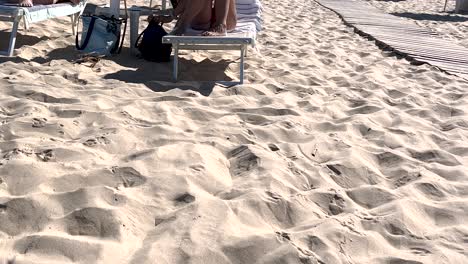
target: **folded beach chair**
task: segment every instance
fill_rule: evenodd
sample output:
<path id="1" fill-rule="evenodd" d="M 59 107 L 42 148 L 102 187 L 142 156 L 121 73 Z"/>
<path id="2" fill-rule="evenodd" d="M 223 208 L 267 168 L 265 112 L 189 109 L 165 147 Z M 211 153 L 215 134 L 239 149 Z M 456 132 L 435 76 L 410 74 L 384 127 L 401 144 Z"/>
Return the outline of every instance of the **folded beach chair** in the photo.
<path id="1" fill-rule="evenodd" d="M 241 85 L 244 81 L 244 58 L 246 55 L 248 47 L 254 47 L 256 38 L 257 32 L 261 30 L 262 24 L 261 14 L 262 12 L 262 6 L 259 0 L 236 0 L 237 16 L 238 20 L 236 28 L 225 36 L 208 37 L 200 35 L 201 31 L 193 31 L 189 32 L 184 36 L 166 35 L 163 39 L 163 43 L 172 43 L 174 52 L 173 67 L 173 76 L 176 81 L 178 78 L 178 60 L 179 50 L 240 50 L 240 71 L 239 82 Z"/>
<path id="2" fill-rule="evenodd" d="M 75 34 L 75 30 L 78 20 L 79 15 L 82 13 L 86 5 L 86 0 L 82 0 L 79 4 L 75 5 L 71 3 L 61 3 L 50 5 L 38 5 L 31 7 L 23 7 L 16 5 L 7 4 L 6 0 L 0 0 L 0 21 L 8 21 L 13 22 L 13 26 L 10 35 L 8 47 L 6 51 L 0 51 L 0 55 L 13 56 L 13 52 L 15 47 L 16 37 L 20 21 L 22 20 L 26 29 L 28 29 L 30 24 L 54 18 L 58 17 L 69 16 L 71 17 L 72 27 L 72 33 Z"/>

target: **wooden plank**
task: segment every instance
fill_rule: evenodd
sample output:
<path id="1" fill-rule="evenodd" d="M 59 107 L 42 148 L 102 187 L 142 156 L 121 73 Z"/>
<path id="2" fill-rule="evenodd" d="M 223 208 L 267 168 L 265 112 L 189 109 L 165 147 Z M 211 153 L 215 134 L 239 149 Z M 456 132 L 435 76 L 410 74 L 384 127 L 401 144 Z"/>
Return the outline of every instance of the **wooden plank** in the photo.
<path id="1" fill-rule="evenodd" d="M 353 25 L 354 27 L 361 28 L 365 30 L 383 30 L 387 31 L 404 32 L 414 32 L 418 34 L 425 35 L 438 35 L 434 32 L 427 30 L 415 28 L 401 26 L 393 25 L 388 25 L 368 24 Z"/>
<path id="2" fill-rule="evenodd" d="M 399 53 L 407 56 L 416 61 L 431 64 L 449 73 L 457 73 L 459 76 L 468 77 L 468 49 L 462 46 L 455 44 L 449 40 L 438 38 L 438 34 L 428 29 L 422 28 L 415 24 L 402 18 L 383 13 L 376 8 L 358 1 L 346 0 L 314 0 L 323 6 L 330 9 L 339 15 L 348 25 L 353 27 L 376 41 L 384 44 Z"/>
<path id="3" fill-rule="evenodd" d="M 438 58 L 445 59 L 448 61 L 453 61 L 467 64 L 468 66 L 468 59 L 464 56 L 460 56 L 460 54 L 451 53 L 451 54 L 446 53 L 439 50 L 431 49 L 425 49 L 418 47 L 411 47 L 403 45 L 399 45 L 394 43 L 389 42 L 387 45 L 396 51 L 405 54 L 409 54 L 414 55 L 419 54 L 427 56 L 437 57 Z"/>
<path id="4" fill-rule="evenodd" d="M 443 47 L 438 47 L 434 46 L 415 43 L 407 43 L 395 40 L 391 40 L 389 39 L 387 40 L 379 40 L 387 45 L 396 49 L 405 49 L 409 50 L 416 51 L 420 50 L 422 52 L 426 51 L 431 52 L 435 54 L 440 54 L 444 56 L 462 59 L 468 59 L 468 51 L 453 51 L 449 49 L 447 49 Z"/>
<path id="5" fill-rule="evenodd" d="M 384 43 L 388 46 L 398 48 L 406 47 L 416 49 L 418 48 L 423 49 L 429 49 L 435 52 L 445 52 L 448 56 L 453 55 L 459 57 L 468 57 L 468 49 L 460 49 L 460 46 L 454 45 L 445 45 L 446 42 L 427 42 L 405 38 L 401 38 L 393 37 L 391 38 L 386 36 L 384 37 L 378 37 L 372 36 L 378 42 Z"/>
<path id="6" fill-rule="evenodd" d="M 366 31 L 379 32 L 385 32 L 397 34 L 399 33 L 404 34 L 413 34 L 413 35 L 422 37 L 422 36 L 426 37 L 431 36 L 438 36 L 438 34 L 434 32 L 425 30 L 419 30 L 415 29 L 403 28 L 384 26 L 379 26 L 367 25 L 365 26 L 358 26 L 358 28 L 362 28 Z"/>
<path id="7" fill-rule="evenodd" d="M 432 61 L 437 62 L 440 64 L 443 64 L 448 66 L 450 65 L 464 71 L 466 70 L 468 73 L 468 66 L 466 63 L 462 63 L 454 61 L 449 61 L 443 58 L 439 58 L 431 56 L 432 55 L 413 54 L 409 54 L 409 57 L 413 58 L 417 58 L 419 60 L 428 60 Z"/>
<path id="8" fill-rule="evenodd" d="M 424 36 L 428 37 L 429 36 L 435 37 L 436 36 L 440 36 L 436 33 L 428 30 L 421 30 L 402 27 L 392 27 L 388 26 L 362 25 L 356 25 L 357 28 L 360 28 L 367 31 L 371 31 L 385 33 L 391 33 L 395 34 L 402 33 L 413 33 L 417 36 L 421 36 L 420 37 Z"/>
<path id="9" fill-rule="evenodd" d="M 432 36 L 428 36 L 424 37 L 420 36 L 411 36 L 403 34 L 395 34 L 383 32 L 373 32 L 369 34 L 376 37 L 391 39 L 410 40 L 418 41 L 426 43 L 442 45 L 446 47 L 449 47 L 456 48 L 459 50 L 467 50 L 466 48 L 448 41 L 440 38 L 436 38 Z"/>
<path id="10" fill-rule="evenodd" d="M 429 44 L 425 43 L 411 42 L 404 42 L 400 40 L 396 39 L 375 39 L 378 41 L 387 44 L 388 46 L 392 46 L 400 48 L 405 47 L 407 47 L 411 49 L 431 50 L 435 52 L 435 53 L 439 52 L 443 52 L 447 54 L 448 55 L 454 55 L 460 57 L 464 57 L 468 56 L 468 50 L 463 50 L 451 49 L 448 47 L 443 47 Z"/>

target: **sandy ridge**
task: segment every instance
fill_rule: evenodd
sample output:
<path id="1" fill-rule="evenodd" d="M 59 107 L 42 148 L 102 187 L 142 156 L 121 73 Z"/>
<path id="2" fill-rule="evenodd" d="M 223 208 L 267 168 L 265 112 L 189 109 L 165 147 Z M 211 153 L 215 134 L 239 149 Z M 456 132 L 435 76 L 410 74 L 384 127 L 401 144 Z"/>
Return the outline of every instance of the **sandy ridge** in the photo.
<path id="1" fill-rule="evenodd" d="M 73 57 L 72 36 L 56 37 L 68 30 L 67 20 L 50 21 L 31 29 L 32 38 L 48 38 L 20 48 L 20 57 L 13 60 L 0 58 L 0 198 L 0 260 L 18 263 L 272 263 L 466 263 L 468 172 L 467 82 L 426 65 L 416 66 L 380 50 L 372 43 L 356 35 L 335 15 L 312 1 L 287 1 L 265 1 L 265 29 L 259 36 L 258 51 L 247 60 L 247 85 L 224 87 L 192 82 L 195 78 L 235 78 L 238 69 L 232 55 L 195 53 L 186 54 L 181 66 L 186 83 L 169 83 L 170 65 L 147 63 L 124 54 L 117 58 L 102 61 L 94 68 L 71 63 Z M 403 10 L 408 0 L 392 3 Z"/>

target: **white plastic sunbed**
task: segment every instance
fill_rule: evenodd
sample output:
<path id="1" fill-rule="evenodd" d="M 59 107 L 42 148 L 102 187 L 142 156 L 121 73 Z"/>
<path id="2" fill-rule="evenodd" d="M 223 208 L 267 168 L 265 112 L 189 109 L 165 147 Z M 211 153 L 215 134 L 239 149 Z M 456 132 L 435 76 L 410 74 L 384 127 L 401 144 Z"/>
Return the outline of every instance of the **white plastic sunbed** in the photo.
<path id="1" fill-rule="evenodd" d="M 18 28 L 20 22 L 22 19 L 26 30 L 30 24 L 54 18 L 58 17 L 69 16 L 71 17 L 72 27 L 72 33 L 75 34 L 75 30 L 78 20 L 79 15 L 82 13 L 86 5 L 86 0 L 82 0 L 79 4 L 75 5 L 71 3 L 61 3 L 49 5 L 39 5 L 31 7 L 23 7 L 16 5 L 7 4 L 4 0 L 0 0 L 0 21 L 8 21 L 13 22 L 13 26 L 10 35 L 8 47 L 6 51 L 0 51 L 0 55 L 13 56 Z"/>
<path id="2" fill-rule="evenodd" d="M 241 85 L 244 81 L 244 56 L 245 58 L 249 46 L 255 46 L 256 35 L 259 30 L 261 30 L 261 17 L 262 7 L 259 0 L 236 0 L 237 16 L 238 20 L 236 28 L 232 32 L 228 32 L 227 36 L 208 37 L 204 36 L 200 36 L 200 32 L 190 32 L 184 36 L 166 35 L 168 36 L 163 37 L 163 43 L 172 43 L 174 52 L 173 67 L 173 76 L 176 81 L 178 78 L 178 60 L 179 50 L 240 50 L 240 71 L 239 82 Z"/>

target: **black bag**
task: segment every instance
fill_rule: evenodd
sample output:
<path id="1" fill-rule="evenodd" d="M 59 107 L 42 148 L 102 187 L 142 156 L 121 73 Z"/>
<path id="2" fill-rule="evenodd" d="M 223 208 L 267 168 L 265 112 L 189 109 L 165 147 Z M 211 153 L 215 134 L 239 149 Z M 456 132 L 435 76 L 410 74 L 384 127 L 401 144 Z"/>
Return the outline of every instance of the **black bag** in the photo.
<path id="1" fill-rule="evenodd" d="M 151 21 L 147 27 L 139 36 L 135 44 L 135 46 L 140 52 L 142 56 L 145 60 L 156 62 L 166 62 L 170 61 L 170 57 L 172 50 L 172 44 L 162 44 L 162 38 L 169 33 L 167 33 L 162 26 L 164 24 L 159 24 L 155 22 Z"/>

